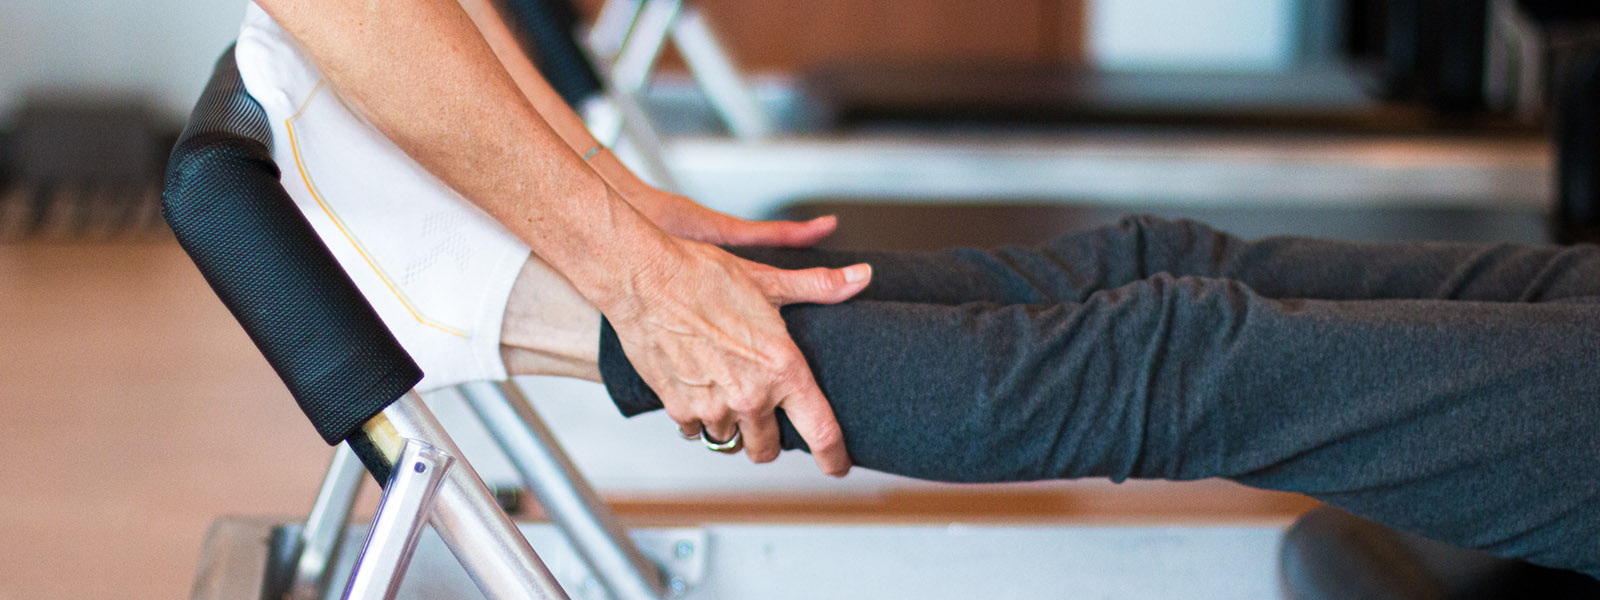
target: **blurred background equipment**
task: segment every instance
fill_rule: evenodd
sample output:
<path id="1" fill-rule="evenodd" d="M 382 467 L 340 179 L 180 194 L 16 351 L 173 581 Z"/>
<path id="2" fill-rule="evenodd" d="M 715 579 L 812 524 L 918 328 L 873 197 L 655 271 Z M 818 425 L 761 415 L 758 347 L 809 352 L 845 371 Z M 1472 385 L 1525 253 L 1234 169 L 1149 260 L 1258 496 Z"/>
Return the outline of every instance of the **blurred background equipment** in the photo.
<path id="1" fill-rule="evenodd" d="M 1577 64 L 1600 47 L 1600 4 L 1558 0 L 1491 0 L 1488 18 L 1489 40 L 1486 75 L 1486 100 L 1492 108 L 1508 111 L 1525 120 L 1536 119 L 1555 107 L 1562 90 L 1567 89 L 1567 79 Z"/>
<path id="2" fill-rule="evenodd" d="M 18 111 L 10 134 L 1 139 L 7 159 L 0 161 L 0 242 L 27 239 L 102 239 L 158 235 L 165 227 L 159 219 L 160 176 L 172 141 L 172 126 L 141 101 L 112 98 L 53 98 L 41 96 L 28 100 Z"/>
<path id="3" fill-rule="evenodd" d="M 162 239 L 165 235 L 156 213 L 161 168 L 181 123 L 205 79 L 211 56 L 236 35 L 243 1 L 163 0 L 152 3 L 109 3 L 84 0 L 56 2 L 9 2 L 0 4 L 0 243 L 30 240 L 52 241 Z"/>
<path id="4" fill-rule="evenodd" d="M 617 90 L 622 37 L 579 31 L 598 60 L 585 96 L 648 132 L 615 134 L 634 148 L 619 152 L 701 202 L 745 217 L 839 215 L 835 247 L 907 248 L 1031 241 L 1104 222 L 1129 210 L 1200 218 L 1247 235 L 1304 233 L 1373 240 L 1545 241 L 1590 239 L 1600 228 L 1600 72 L 1593 10 L 1583 3 L 1521 0 L 729 0 L 581 0 L 563 20 L 583 31 L 609 8 L 649 2 L 674 16 Z M 296 514 L 304 510 L 327 453 L 281 396 L 280 386 L 155 219 L 153 181 L 216 56 L 235 35 L 244 0 L 159 0 L 153 3 L 0 2 L 0 322 L 8 323 L 0 340 L 0 422 L 19 424 L 0 450 L 53 468 L 1 472 L 0 527 L 15 543 L 0 548 L 0 597 L 177 597 L 188 587 L 200 551 L 201 530 L 220 513 Z M 1167 543 L 1165 553 L 1106 556 L 1134 569 L 1224 560 L 1225 584 L 1275 592 L 1279 576 L 1272 546 L 1311 501 L 1219 482 L 1070 482 L 953 488 L 863 471 L 840 482 L 821 476 L 803 455 L 758 468 L 680 443 L 663 414 L 620 421 L 599 386 L 563 380 L 520 381 L 560 442 L 625 523 L 676 526 L 786 518 L 810 522 L 1062 524 L 1050 537 L 1082 523 L 1130 525 L 1102 531 L 1119 539 L 1150 524 L 1211 524 L 1219 550 L 1202 557 Z M 520 478 L 460 397 L 449 390 L 428 402 L 458 434 L 475 464 L 500 491 L 519 490 Z M 761 114 L 759 128 L 731 124 L 697 68 L 715 48 Z M 81 430 L 112 446 L 147 447 L 154 435 L 169 452 L 160 460 L 82 451 Z M 251 544 L 282 520 L 218 522 L 213 542 Z M 59 472 L 115 483 L 86 494 Z M 1108 540 L 1090 536 L 1073 555 L 1098 556 Z M 443 546 L 424 540 L 426 560 L 449 565 Z M 682 564 L 705 565 L 705 545 L 695 542 Z M 965 535 L 942 525 L 922 540 Z M 1097 574 L 1112 581 L 1128 569 L 1108 566 Z M 1025 565 L 982 565 L 992 574 Z M 256 439 L 248 449 L 218 439 Z M 646 30 L 629 18 L 621 34 Z M 254 555 L 237 563 L 260 573 Z"/>

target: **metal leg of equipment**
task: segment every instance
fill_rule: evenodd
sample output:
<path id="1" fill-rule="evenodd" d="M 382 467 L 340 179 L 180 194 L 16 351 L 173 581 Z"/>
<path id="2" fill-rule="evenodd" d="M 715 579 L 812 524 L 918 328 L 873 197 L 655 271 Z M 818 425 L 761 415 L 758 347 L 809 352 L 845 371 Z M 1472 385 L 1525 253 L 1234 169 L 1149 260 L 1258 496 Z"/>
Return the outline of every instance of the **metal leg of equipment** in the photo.
<path id="1" fill-rule="evenodd" d="M 411 394 L 385 412 L 386 427 L 366 432 L 389 440 L 377 447 L 393 447 L 397 439 L 402 448 L 364 554 L 346 588 L 346 597 L 376 598 L 397 589 L 403 563 L 396 569 L 392 555 L 398 550 L 408 556 L 416 540 L 399 535 L 403 516 L 420 510 L 433 516 L 417 522 L 432 522 L 474 579 L 485 589 L 561 591 L 535 556 L 522 556 L 526 545 L 497 507 L 484 505 L 482 495 L 492 500 L 469 465 L 452 446 L 426 407 Z M 529 489 L 606 592 L 618 600 L 643 600 L 663 597 L 669 592 L 658 567 L 641 553 L 559 445 L 554 436 L 513 381 L 499 384 L 478 381 L 457 388 L 515 467 Z M 353 452 L 342 446 L 337 452 L 301 536 L 289 595 L 296 600 L 324 598 L 330 585 L 329 576 L 338 560 L 337 550 L 365 471 Z M 436 507 L 430 494 L 425 505 L 394 505 L 414 498 L 418 491 L 396 491 L 393 483 L 412 483 L 417 478 L 406 467 L 430 457 L 441 466 L 456 463 L 450 479 L 443 479 L 444 468 L 433 470 L 448 491 Z M 533 577 L 520 581 L 505 581 L 504 572 L 530 572 Z M 426 449 L 419 457 L 407 457 L 405 448 Z M 368 571 L 392 574 L 376 579 Z M 479 521 L 506 520 L 503 526 Z M 368 553 L 377 558 L 369 567 Z M 489 561 L 475 567 L 467 563 Z"/>
<path id="2" fill-rule="evenodd" d="M 734 136 L 742 140 L 753 141 L 766 139 L 772 136 L 777 129 L 774 118 L 763 108 L 714 34 L 706 20 L 697 8 L 687 5 L 679 14 L 671 29 L 672 41 L 683 57 L 698 84 Z"/>
<path id="3" fill-rule="evenodd" d="M 666 591 L 659 569 L 642 554 L 563 450 L 552 433 L 513 381 L 496 385 L 485 381 L 459 386 L 459 390 L 506 454 L 542 507 L 569 540 L 579 557 L 589 566 L 597 581 L 618 600 L 642 600 L 662 597 Z"/>
<path id="4" fill-rule="evenodd" d="M 430 445 L 413 439 L 407 439 L 389 479 L 369 533 L 343 595 L 346 600 L 391 599 L 395 597 L 432 509 L 436 495 L 454 458 Z"/>
<path id="5" fill-rule="evenodd" d="M 602 5 L 600 11 L 585 37 L 586 45 L 594 62 L 603 67 L 608 67 L 619 52 L 641 9 L 643 0 L 609 0 Z"/>
<path id="6" fill-rule="evenodd" d="M 638 97 L 644 92 L 662 49 L 669 38 L 680 51 L 697 83 L 734 136 L 744 140 L 760 140 L 771 136 L 775 130 L 774 120 L 761 106 L 699 10 L 681 0 L 611 0 L 605 4 L 587 38 L 588 47 L 599 63 L 607 66 L 606 77 L 613 96 Z"/>
<path id="7" fill-rule="evenodd" d="M 583 115 L 597 141 L 612 148 L 650 183 L 660 189 L 675 190 L 679 188 L 664 160 L 663 144 L 645 111 L 635 96 L 613 92 L 598 97 L 585 105 Z"/>
<path id="8" fill-rule="evenodd" d="M 337 561 L 349 517 L 367 472 L 354 453 L 346 445 L 335 446 L 335 453 L 299 540 L 293 576 L 288 588 L 292 600 L 315 600 L 325 597 L 332 567 Z"/>
<path id="9" fill-rule="evenodd" d="M 596 69 L 607 90 L 581 108 L 581 112 L 592 133 L 600 143 L 617 148 L 620 155 L 639 170 L 655 186 L 665 189 L 678 189 L 663 159 L 662 143 L 639 99 L 671 26 L 682 0 L 648 0 L 631 9 L 627 6 L 607 7 L 602 15 L 610 32 L 607 37 L 618 49 L 611 67 Z M 620 37 L 616 31 L 626 30 Z M 592 55 L 601 55 L 591 50 Z"/>
<path id="10" fill-rule="evenodd" d="M 675 22 L 684 6 L 682 0 L 645 0 L 634 20 L 609 71 L 610 83 L 617 92 L 631 95 L 640 93 L 646 85 Z"/>
<path id="11" fill-rule="evenodd" d="M 428 520 L 480 590 L 490 599 L 536 598 L 541 599 L 564 599 L 568 597 L 550 572 L 496 501 L 468 461 L 458 459 L 445 473 Z M 389 468 L 405 468 L 399 460 L 407 440 L 420 440 L 451 457 L 461 457 L 460 451 L 416 393 L 411 391 L 365 424 L 362 433 L 372 447 L 378 450 Z"/>

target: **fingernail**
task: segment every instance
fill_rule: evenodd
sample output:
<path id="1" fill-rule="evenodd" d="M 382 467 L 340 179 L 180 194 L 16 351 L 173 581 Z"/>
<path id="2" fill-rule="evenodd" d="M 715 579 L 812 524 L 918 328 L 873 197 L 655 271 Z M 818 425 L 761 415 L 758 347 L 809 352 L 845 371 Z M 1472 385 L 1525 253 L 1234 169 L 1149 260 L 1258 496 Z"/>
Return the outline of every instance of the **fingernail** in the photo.
<path id="1" fill-rule="evenodd" d="M 832 222 L 837 220 L 836 215 L 825 215 L 823 216 L 817 217 L 811 220 L 811 223 Z"/>
<path id="2" fill-rule="evenodd" d="M 870 278 L 872 271 L 870 264 L 862 263 L 845 268 L 845 281 L 852 284 L 863 282 Z"/>

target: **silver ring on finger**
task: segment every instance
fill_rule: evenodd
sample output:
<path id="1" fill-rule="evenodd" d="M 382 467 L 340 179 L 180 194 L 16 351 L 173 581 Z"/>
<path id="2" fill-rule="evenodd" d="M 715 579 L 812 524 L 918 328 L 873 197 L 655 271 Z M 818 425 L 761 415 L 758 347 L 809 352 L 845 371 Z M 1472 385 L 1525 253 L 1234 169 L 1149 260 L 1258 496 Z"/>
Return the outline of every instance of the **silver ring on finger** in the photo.
<path id="1" fill-rule="evenodd" d="M 739 451 L 742 440 L 742 434 L 737 428 L 729 439 L 725 441 L 715 441 L 702 423 L 701 431 L 699 436 L 706 448 L 712 451 L 722 453 L 735 453 Z"/>

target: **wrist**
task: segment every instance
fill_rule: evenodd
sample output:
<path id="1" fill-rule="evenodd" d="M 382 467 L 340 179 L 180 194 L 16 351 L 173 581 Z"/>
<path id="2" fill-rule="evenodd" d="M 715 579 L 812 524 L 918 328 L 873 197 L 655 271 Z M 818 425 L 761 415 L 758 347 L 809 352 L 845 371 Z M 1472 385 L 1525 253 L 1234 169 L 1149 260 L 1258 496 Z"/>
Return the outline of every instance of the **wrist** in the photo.
<path id="1" fill-rule="evenodd" d="M 586 298 L 603 313 L 619 321 L 631 321 L 661 287 L 661 282 L 677 271 L 684 260 L 680 241 L 667 234 L 643 218 L 638 218 L 638 224 L 607 244 L 609 251 L 595 253 L 577 268 L 581 274 L 573 281 Z"/>
<path id="2" fill-rule="evenodd" d="M 632 198 L 636 195 L 654 190 L 655 188 L 642 180 L 625 165 L 621 161 L 610 148 L 603 146 L 595 146 L 600 149 L 587 159 L 590 166 L 615 190 L 624 198 Z"/>

